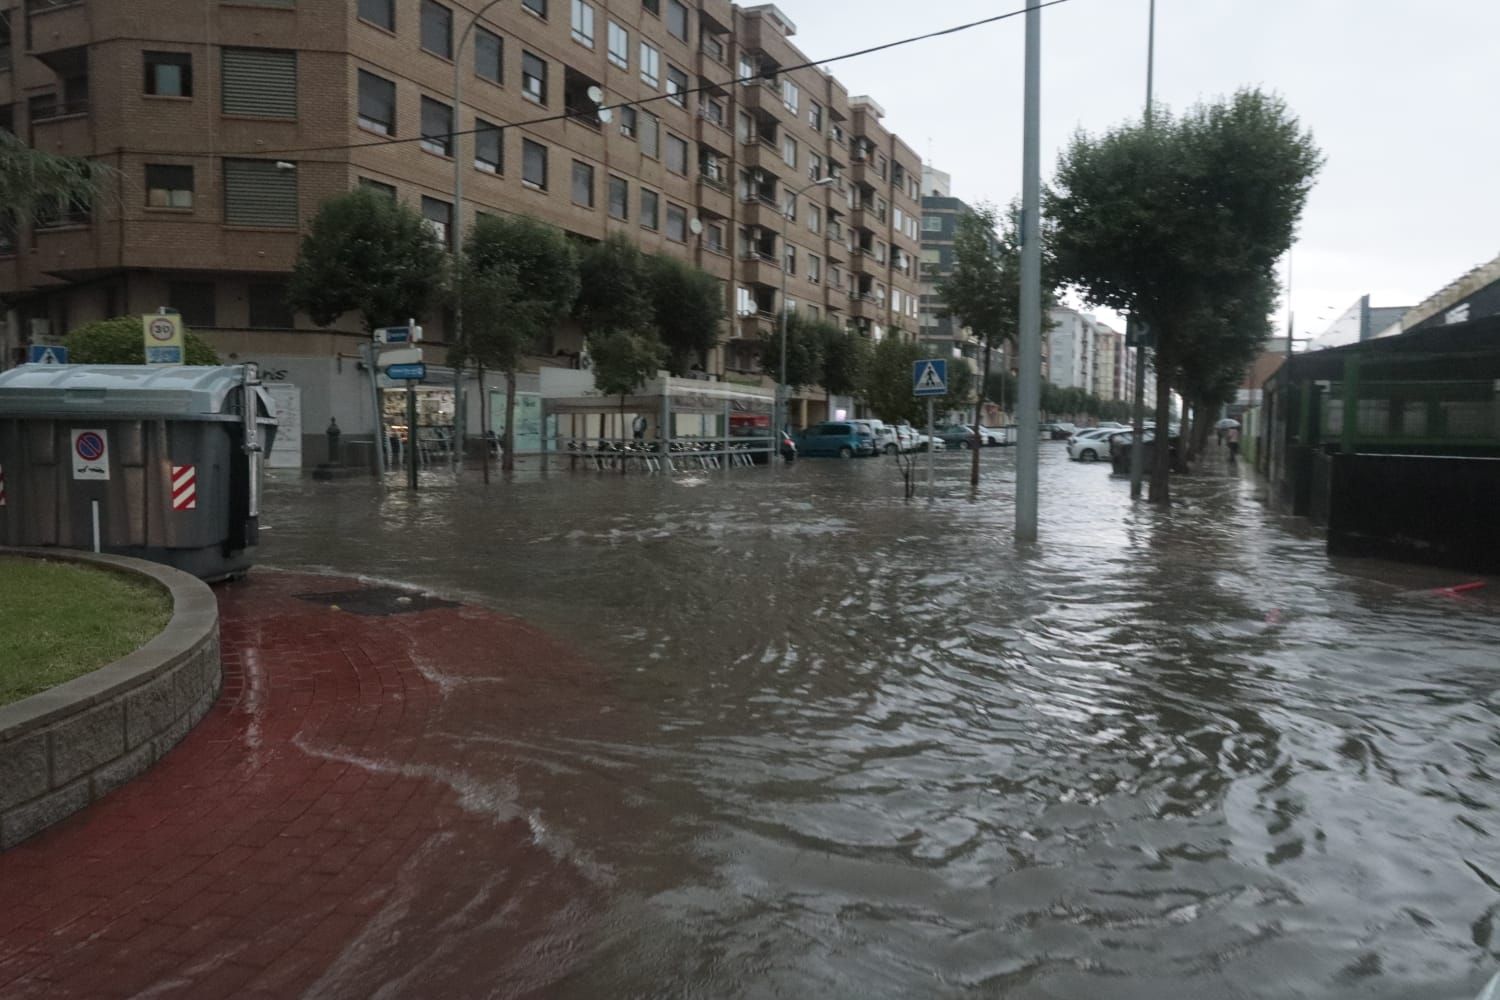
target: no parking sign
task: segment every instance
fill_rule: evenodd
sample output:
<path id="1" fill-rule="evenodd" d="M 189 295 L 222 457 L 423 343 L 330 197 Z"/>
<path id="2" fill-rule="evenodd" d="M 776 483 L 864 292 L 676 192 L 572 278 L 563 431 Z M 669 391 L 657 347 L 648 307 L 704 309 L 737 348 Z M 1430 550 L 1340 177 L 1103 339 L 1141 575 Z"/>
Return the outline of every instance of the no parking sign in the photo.
<path id="1" fill-rule="evenodd" d="M 73 479 L 78 480 L 106 480 L 110 479 L 107 433 L 104 429 L 76 429 L 72 432 L 72 459 Z"/>

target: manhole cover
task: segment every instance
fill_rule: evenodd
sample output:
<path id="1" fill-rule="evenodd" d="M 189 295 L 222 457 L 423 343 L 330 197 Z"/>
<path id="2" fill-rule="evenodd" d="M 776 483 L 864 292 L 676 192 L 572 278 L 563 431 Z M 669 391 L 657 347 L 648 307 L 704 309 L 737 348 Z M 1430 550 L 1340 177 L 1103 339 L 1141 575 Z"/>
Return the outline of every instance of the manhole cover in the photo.
<path id="1" fill-rule="evenodd" d="M 384 616 L 422 611 L 437 608 L 450 608 L 459 607 L 459 603 L 446 600 L 427 594 L 390 587 L 371 587 L 345 591 L 312 593 L 296 595 L 301 600 L 337 607 L 341 610 L 365 616 Z"/>

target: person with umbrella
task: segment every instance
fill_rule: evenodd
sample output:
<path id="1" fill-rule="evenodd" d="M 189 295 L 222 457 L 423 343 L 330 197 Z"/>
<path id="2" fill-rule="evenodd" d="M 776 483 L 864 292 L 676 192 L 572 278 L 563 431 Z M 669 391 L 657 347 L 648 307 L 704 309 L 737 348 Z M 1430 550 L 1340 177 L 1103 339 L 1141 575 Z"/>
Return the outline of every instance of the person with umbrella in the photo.
<path id="1" fill-rule="evenodd" d="M 1240 425 L 1238 421 L 1227 417 L 1219 420 L 1215 425 L 1218 443 L 1221 448 L 1224 446 L 1226 438 L 1226 432 L 1232 427 L 1237 429 Z"/>
<path id="2" fill-rule="evenodd" d="M 1232 465 L 1236 463 L 1240 442 L 1240 425 L 1238 421 L 1227 419 L 1220 422 L 1223 427 L 1224 440 L 1229 450 L 1229 463 Z"/>

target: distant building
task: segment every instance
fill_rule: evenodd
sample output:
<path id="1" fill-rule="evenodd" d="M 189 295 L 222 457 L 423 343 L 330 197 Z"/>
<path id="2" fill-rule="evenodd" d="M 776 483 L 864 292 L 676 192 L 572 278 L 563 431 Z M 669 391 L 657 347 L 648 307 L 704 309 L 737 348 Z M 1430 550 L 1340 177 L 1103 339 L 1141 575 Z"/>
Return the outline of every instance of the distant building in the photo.
<path id="1" fill-rule="evenodd" d="M 1406 310 L 1399 320 L 1383 327 L 1377 326 L 1375 337 L 1390 336 L 1409 331 L 1467 322 L 1500 314 L 1500 256 L 1487 263 L 1474 268 L 1418 305 Z"/>
<path id="2" fill-rule="evenodd" d="M 1366 294 L 1355 302 L 1330 324 L 1326 330 L 1312 341 L 1309 349 L 1318 350 L 1347 345 L 1371 339 L 1401 319 L 1410 310 L 1410 306 L 1384 307 L 1371 307 L 1370 295 Z"/>
<path id="3" fill-rule="evenodd" d="M 1095 393 L 1095 373 L 1098 365 L 1099 337 L 1101 326 L 1093 316 L 1065 306 L 1058 306 L 1050 310 L 1049 316 L 1053 325 L 1049 333 L 1050 349 L 1050 368 L 1049 381 L 1062 388 L 1078 388 Z"/>
<path id="4" fill-rule="evenodd" d="M 945 305 L 938 293 L 941 283 L 954 269 L 954 249 L 959 218 L 973 210 L 964 201 L 949 195 L 951 180 L 948 174 L 927 166 L 923 168 L 919 322 L 919 340 L 937 356 L 967 359 L 977 373 L 982 365 L 982 343 L 953 317 L 944 315 Z M 1006 363 L 1004 352 L 992 353 L 992 370 L 1003 370 Z"/>

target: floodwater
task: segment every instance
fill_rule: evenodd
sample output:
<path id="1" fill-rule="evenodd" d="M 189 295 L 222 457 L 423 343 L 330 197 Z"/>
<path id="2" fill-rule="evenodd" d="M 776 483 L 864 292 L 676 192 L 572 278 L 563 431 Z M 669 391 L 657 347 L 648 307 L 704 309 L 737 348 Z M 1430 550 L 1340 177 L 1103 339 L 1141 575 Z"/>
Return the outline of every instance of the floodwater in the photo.
<path id="1" fill-rule="evenodd" d="M 534 473 L 489 486 L 431 480 L 417 497 L 362 482 L 273 481 L 265 496 L 264 563 L 401 580 L 491 606 L 534 622 L 598 665 L 603 682 L 567 696 L 594 703 L 564 724 L 540 711 L 503 733 L 443 733 L 452 765 L 514 797 L 595 894 L 564 940 L 527 958 L 543 995 L 569 997 L 1403 998 L 1472 998 L 1500 964 L 1500 594 L 1434 595 L 1461 575 L 1327 559 L 1316 536 L 1265 507 L 1251 478 L 1213 472 L 1181 482 L 1170 513 L 1129 505 L 1128 484 L 1043 445 L 1042 544 L 1022 551 L 1011 542 L 1014 451 L 985 451 L 986 482 L 971 500 L 964 454 L 939 455 L 938 500 L 905 502 L 890 460 L 804 460 L 788 468 L 648 475 Z M 502 920 L 507 902 L 477 892 L 441 931 L 461 948 L 468 929 Z M 442 988 L 440 961 L 422 983 L 391 978 L 396 994 Z"/>

